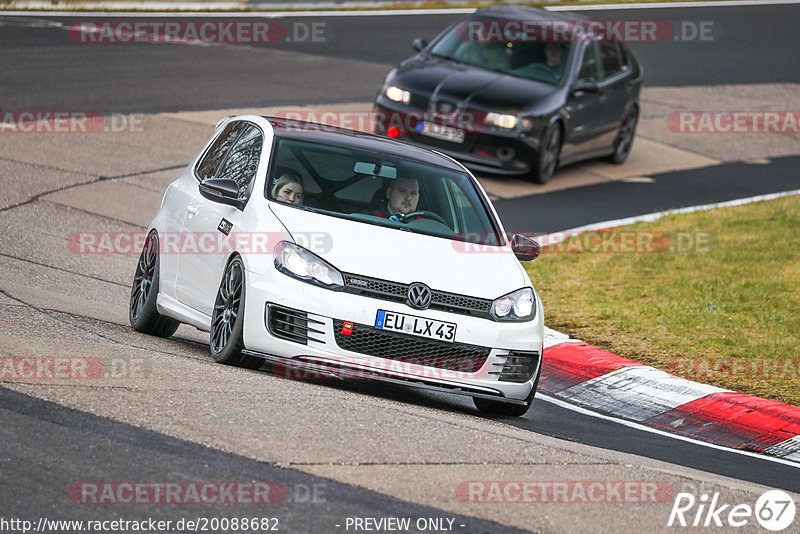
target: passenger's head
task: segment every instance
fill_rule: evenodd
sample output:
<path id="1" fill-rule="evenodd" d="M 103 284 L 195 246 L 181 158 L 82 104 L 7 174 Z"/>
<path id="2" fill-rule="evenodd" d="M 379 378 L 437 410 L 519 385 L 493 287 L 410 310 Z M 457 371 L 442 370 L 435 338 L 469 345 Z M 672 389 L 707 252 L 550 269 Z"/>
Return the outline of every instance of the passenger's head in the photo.
<path id="1" fill-rule="evenodd" d="M 284 202 L 296 204 L 302 204 L 304 188 L 300 176 L 293 172 L 285 172 L 277 179 L 272 190 L 272 195 L 273 199 Z"/>
<path id="2" fill-rule="evenodd" d="M 388 209 L 391 214 L 402 213 L 407 214 L 416 210 L 419 199 L 419 185 L 417 179 L 413 178 L 398 178 L 391 183 L 387 189 L 386 193 Z"/>
<path id="3" fill-rule="evenodd" d="M 563 44 L 552 42 L 548 42 L 545 48 L 545 52 L 546 62 L 548 66 L 554 67 L 559 65 L 562 61 L 564 54 L 565 48 Z"/>

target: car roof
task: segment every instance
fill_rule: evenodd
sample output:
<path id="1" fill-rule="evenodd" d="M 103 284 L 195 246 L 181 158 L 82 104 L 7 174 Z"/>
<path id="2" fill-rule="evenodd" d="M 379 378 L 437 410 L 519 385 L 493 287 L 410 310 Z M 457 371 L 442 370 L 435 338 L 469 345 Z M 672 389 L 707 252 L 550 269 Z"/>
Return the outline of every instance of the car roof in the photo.
<path id="1" fill-rule="evenodd" d="M 294 139 L 329 145 L 368 150 L 400 158 L 413 160 L 424 163 L 464 172 L 464 168 L 450 158 L 426 149 L 412 145 L 393 139 L 362 132 L 309 122 L 275 117 L 264 117 L 272 125 L 276 138 L 289 139 Z"/>
<path id="2" fill-rule="evenodd" d="M 504 4 L 487 7 L 477 10 L 467 18 L 479 18 L 488 16 L 496 18 L 527 20 L 556 20 L 573 21 L 577 19 L 582 20 L 590 20 L 586 17 L 575 13 L 567 12 L 555 12 L 529 6 L 519 5 Z"/>

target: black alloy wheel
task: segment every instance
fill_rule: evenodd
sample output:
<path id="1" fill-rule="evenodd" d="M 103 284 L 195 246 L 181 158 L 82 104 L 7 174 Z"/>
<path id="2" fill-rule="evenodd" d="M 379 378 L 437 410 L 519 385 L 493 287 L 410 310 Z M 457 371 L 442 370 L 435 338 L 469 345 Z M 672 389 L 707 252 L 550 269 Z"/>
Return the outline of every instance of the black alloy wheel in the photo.
<path id="1" fill-rule="evenodd" d="M 158 312 L 156 304 L 159 286 L 159 244 L 156 232 L 151 232 L 147 237 L 138 261 L 131 289 L 129 305 L 129 322 L 134 329 L 141 332 L 161 337 L 168 337 L 176 331 L 180 323 L 173 319 L 162 315 Z"/>
<path id="2" fill-rule="evenodd" d="M 634 139 L 636 126 L 638 121 L 638 110 L 636 106 L 632 106 L 626 113 L 623 119 L 616 139 L 614 143 L 614 151 L 609 158 L 612 163 L 621 164 L 627 159 L 631 151 Z"/>
<path id="3" fill-rule="evenodd" d="M 231 260 L 226 269 L 218 290 L 213 310 L 210 334 L 210 347 L 212 355 L 217 362 L 224 364 L 256 369 L 262 365 L 263 359 L 242 354 L 244 347 L 243 335 L 244 323 L 245 282 L 244 267 L 241 258 L 237 256 Z"/>
<path id="4" fill-rule="evenodd" d="M 540 184 L 546 184 L 553 175 L 558 166 L 562 140 L 562 131 L 560 123 L 555 123 L 547 129 L 542 140 L 540 150 L 533 163 L 531 173 L 527 176 L 533 181 Z"/>

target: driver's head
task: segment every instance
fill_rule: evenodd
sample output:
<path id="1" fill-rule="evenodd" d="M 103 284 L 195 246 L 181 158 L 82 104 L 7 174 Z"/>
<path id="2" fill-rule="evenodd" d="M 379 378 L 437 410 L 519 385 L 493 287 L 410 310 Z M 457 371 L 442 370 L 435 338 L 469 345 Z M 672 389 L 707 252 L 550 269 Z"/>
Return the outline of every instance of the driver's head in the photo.
<path id="1" fill-rule="evenodd" d="M 272 190 L 272 196 L 275 200 L 295 204 L 302 204 L 304 188 L 301 177 L 293 172 L 286 172 L 277 179 Z"/>
<path id="2" fill-rule="evenodd" d="M 417 179 L 413 178 L 400 178 L 393 181 L 387 189 L 386 194 L 388 202 L 388 209 L 391 214 L 401 213 L 406 214 L 410 213 L 416 210 L 419 199 L 419 185 Z"/>
<path id="3" fill-rule="evenodd" d="M 548 42 L 545 48 L 545 53 L 547 65 L 553 67 L 557 66 L 561 63 L 564 53 L 564 47 L 562 44 L 553 42 Z"/>

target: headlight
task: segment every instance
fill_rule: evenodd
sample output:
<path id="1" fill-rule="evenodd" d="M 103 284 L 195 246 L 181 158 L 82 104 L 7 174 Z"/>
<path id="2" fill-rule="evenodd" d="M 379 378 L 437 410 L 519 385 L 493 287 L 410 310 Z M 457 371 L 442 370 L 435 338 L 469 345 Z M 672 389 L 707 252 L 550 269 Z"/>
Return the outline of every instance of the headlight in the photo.
<path id="1" fill-rule="evenodd" d="M 518 124 L 518 120 L 517 116 L 508 114 L 488 113 L 485 119 L 485 122 L 503 128 L 510 129 L 514 128 Z"/>
<path id="2" fill-rule="evenodd" d="M 524 288 L 503 296 L 495 300 L 492 304 L 490 312 L 493 318 L 498 321 L 525 321 L 533 319 L 535 312 L 535 306 L 533 290 L 530 288 Z"/>
<path id="3" fill-rule="evenodd" d="M 385 92 L 386 97 L 393 101 L 408 104 L 410 100 L 410 92 L 403 90 L 396 86 L 390 85 L 385 88 L 384 94 Z"/>
<path id="4" fill-rule="evenodd" d="M 309 251 L 292 243 L 285 241 L 280 241 L 274 249 L 274 263 L 277 270 L 296 279 L 330 289 L 338 289 L 344 286 L 342 274 L 330 264 Z"/>

